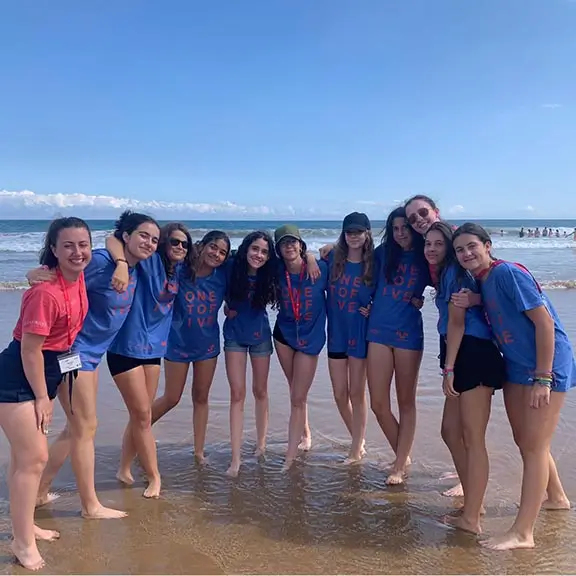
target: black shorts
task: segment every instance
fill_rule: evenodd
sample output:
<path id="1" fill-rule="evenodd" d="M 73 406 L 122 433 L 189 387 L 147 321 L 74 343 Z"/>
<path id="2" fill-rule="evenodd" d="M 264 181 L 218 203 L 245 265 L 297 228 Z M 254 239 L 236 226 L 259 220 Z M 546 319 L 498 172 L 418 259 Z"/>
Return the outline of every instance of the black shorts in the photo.
<path id="1" fill-rule="evenodd" d="M 0 403 L 17 403 L 35 400 L 35 395 L 25 375 L 21 355 L 21 343 L 13 339 L 6 349 L 0 353 Z M 57 394 L 58 388 L 63 379 L 58 360 L 58 356 L 66 352 L 43 351 L 45 379 L 49 398 L 53 400 Z"/>
<path id="2" fill-rule="evenodd" d="M 454 367 L 454 390 L 459 393 L 471 390 L 481 385 L 498 390 L 502 389 L 506 377 L 505 362 L 496 345 L 490 340 L 482 339 L 465 334 L 462 339 Z M 440 367 L 444 369 L 447 349 L 446 336 L 440 336 Z"/>
<path id="3" fill-rule="evenodd" d="M 290 348 L 295 351 L 296 351 L 285 339 L 279 327 L 278 322 L 276 322 L 273 329 L 273 339 L 279 343 Z"/>
<path id="4" fill-rule="evenodd" d="M 107 362 L 110 372 L 113 377 L 119 374 L 127 372 L 137 367 L 147 365 L 154 365 L 161 366 L 161 358 L 144 358 L 146 359 L 133 358 L 117 354 L 111 352 L 107 352 Z"/>
<path id="5" fill-rule="evenodd" d="M 329 359 L 341 360 L 345 360 L 348 359 L 348 354 L 345 352 L 332 352 L 328 351 L 327 355 Z"/>

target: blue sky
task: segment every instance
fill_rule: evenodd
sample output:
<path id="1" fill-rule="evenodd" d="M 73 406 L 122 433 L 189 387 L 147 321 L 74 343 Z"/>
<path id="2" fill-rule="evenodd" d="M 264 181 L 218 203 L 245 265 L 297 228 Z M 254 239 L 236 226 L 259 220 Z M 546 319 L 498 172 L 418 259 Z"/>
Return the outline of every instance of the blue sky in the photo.
<path id="1" fill-rule="evenodd" d="M 159 213 L 177 212 L 189 217 L 339 217 L 350 209 L 362 209 L 379 218 L 395 203 L 413 193 L 426 193 L 438 200 L 444 213 L 461 217 L 576 217 L 576 1 L 566 0 L 208 0 L 136 1 L 20 0 L 0 3 L 0 71 L 0 211 L 6 216 L 36 216 L 56 211 L 103 217 L 127 205 Z"/>

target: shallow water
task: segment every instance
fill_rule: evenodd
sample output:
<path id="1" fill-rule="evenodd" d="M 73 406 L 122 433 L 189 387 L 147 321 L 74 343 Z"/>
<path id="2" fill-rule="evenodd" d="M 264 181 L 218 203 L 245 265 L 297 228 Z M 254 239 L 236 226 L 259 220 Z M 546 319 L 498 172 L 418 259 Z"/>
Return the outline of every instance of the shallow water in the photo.
<path id="1" fill-rule="evenodd" d="M 369 419 L 366 460 L 360 467 L 342 467 L 349 440 L 333 403 L 325 358 L 321 358 L 309 405 L 314 446 L 287 475 L 280 472 L 285 448 L 289 405 L 286 385 L 274 357 L 270 379 L 270 433 L 267 460 L 259 464 L 252 455 L 255 437 L 252 398 L 247 398 L 244 461 L 239 478 L 231 481 L 225 474 L 231 456 L 228 444 L 228 390 L 222 357 L 211 394 L 208 439 L 209 465 L 201 469 L 193 463 L 191 440 L 191 403 L 189 391 L 179 406 L 155 426 L 163 481 L 163 497 L 156 502 L 142 499 L 142 476 L 133 489 L 120 488 L 114 477 L 119 457 L 120 438 L 128 416 L 104 364 L 101 376 L 97 446 L 97 488 L 105 504 L 127 509 L 131 516 L 119 521 L 83 521 L 78 514 L 79 502 L 69 464 L 62 470 L 54 488 L 63 495 L 52 505 L 37 512 L 40 526 L 62 531 L 61 542 L 40 544 L 48 564 L 45 573 L 160 573 L 191 574 L 242 573 L 374 573 L 387 574 L 576 573 L 576 553 L 572 550 L 576 521 L 575 512 L 542 512 L 537 528 L 537 548 L 529 551 L 493 552 L 480 548 L 473 536 L 459 533 L 443 524 L 441 519 L 452 510 L 453 502 L 439 493 L 452 485 L 454 479 L 438 480 L 451 469 L 449 455 L 439 437 L 439 427 L 443 401 L 437 364 L 436 311 L 429 302 L 425 307 L 426 347 L 418 394 L 419 419 L 411 469 L 406 487 L 385 487 L 385 465 L 393 457 L 372 415 Z M 506 528 L 513 521 L 519 496 L 520 462 L 503 410 L 500 393 L 495 398 L 488 437 L 491 471 L 484 528 L 487 535 Z M 569 393 L 554 443 L 554 453 L 569 498 L 576 493 L 576 472 L 572 464 L 576 455 L 576 397 Z M 9 529 L 6 485 L 0 482 L 0 572 L 25 572 L 14 565 L 8 549 Z M 20 293 L 0 294 L 1 344 L 7 343 L 18 311 Z M 576 343 L 576 321 L 572 291 L 555 291 L 550 294 L 572 338 Z M 3 476 L 7 457 L 6 440 L 0 437 L 0 451 Z M 58 408 L 55 432 L 64 423 Z"/>

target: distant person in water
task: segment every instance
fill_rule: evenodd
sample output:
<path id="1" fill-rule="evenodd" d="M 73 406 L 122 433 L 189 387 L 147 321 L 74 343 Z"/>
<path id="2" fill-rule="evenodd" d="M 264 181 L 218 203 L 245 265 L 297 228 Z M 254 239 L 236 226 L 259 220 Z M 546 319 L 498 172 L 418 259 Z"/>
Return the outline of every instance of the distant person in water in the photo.
<path id="1" fill-rule="evenodd" d="M 522 238 L 525 236 L 524 228 L 522 227 L 519 233 L 519 237 Z"/>
<path id="2" fill-rule="evenodd" d="M 534 233 L 534 237 L 539 238 L 541 235 L 541 233 L 538 227 L 536 227 Z"/>
<path id="3" fill-rule="evenodd" d="M 528 237 L 530 238 L 534 236 L 534 233 L 532 229 L 528 229 Z"/>

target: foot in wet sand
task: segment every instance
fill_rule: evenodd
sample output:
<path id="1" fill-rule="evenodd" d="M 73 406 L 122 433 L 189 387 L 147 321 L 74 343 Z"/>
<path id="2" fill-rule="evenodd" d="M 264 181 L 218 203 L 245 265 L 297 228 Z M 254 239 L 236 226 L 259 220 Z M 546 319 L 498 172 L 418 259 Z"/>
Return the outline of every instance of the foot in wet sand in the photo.
<path id="1" fill-rule="evenodd" d="M 134 484 L 134 478 L 130 470 L 118 470 L 116 477 L 119 481 L 126 485 L 130 486 L 130 485 Z"/>
<path id="2" fill-rule="evenodd" d="M 45 562 L 38 550 L 36 543 L 29 547 L 21 546 L 14 541 L 11 544 L 11 550 L 20 564 L 25 568 L 32 571 L 36 571 L 41 569 L 45 566 Z"/>
<path id="3" fill-rule="evenodd" d="M 43 529 L 36 525 L 34 525 L 34 533 L 36 540 L 41 540 L 51 542 L 56 540 L 60 538 L 60 534 L 58 531 L 52 530 Z"/>
<path id="4" fill-rule="evenodd" d="M 202 453 L 194 453 L 194 456 L 196 464 L 200 466 L 203 466 L 207 464 L 207 460 L 206 456 Z"/>
<path id="5" fill-rule="evenodd" d="M 547 498 L 542 502 L 542 509 L 550 511 L 567 510 L 571 510 L 571 504 L 567 497 L 561 500 L 551 500 Z"/>
<path id="6" fill-rule="evenodd" d="M 299 450 L 306 451 L 304 452 L 310 451 L 312 445 L 312 441 L 311 437 L 303 437 L 298 447 Z"/>
<path id="7" fill-rule="evenodd" d="M 463 498 L 459 498 L 457 502 L 455 503 L 455 507 L 458 512 L 463 512 L 464 506 L 464 500 Z M 484 506 L 482 506 L 480 510 L 480 515 L 484 515 L 486 514 L 486 510 Z"/>
<path id="8" fill-rule="evenodd" d="M 481 527 L 480 522 L 474 522 L 467 519 L 462 515 L 457 516 L 446 516 L 444 519 L 444 523 L 453 527 L 460 530 L 474 534 L 479 535 L 482 531 Z"/>
<path id="9" fill-rule="evenodd" d="M 402 471 L 392 471 L 388 477 L 387 478 L 385 482 L 386 485 L 400 485 L 404 483 L 404 472 Z"/>
<path id="10" fill-rule="evenodd" d="M 48 504 L 60 498 L 60 494 L 59 494 L 52 492 L 48 492 L 44 494 L 40 494 L 37 498 L 36 503 L 36 507 L 40 507 Z"/>
<path id="11" fill-rule="evenodd" d="M 128 514 L 126 512 L 113 509 L 105 507 L 101 505 L 100 506 L 90 511 L 86 510 L 82 510 L 82 517 L 86 519 L 118 519 L 127 517 Z"/>
<path id="12" fill-rule="evenodd" d="M 449 489 L 442 492 L 442 495 L 446 497 L 462 497 L 464 496 L 463 489 L 461 483 L 459 483 L 459 484 Z"/>
<path id="13" fill-rule="evenodd" d="M 294 460 L 292 459 L 286 459 L 282 467 L 282 472 L 286 472 L 292 467 Z"/>
<path id="14" fill-rule="evenodd" d="M 534 543 L 533 536 L 524 537 L 512 530 L 500 536 L 494 537 L 480 542 L 481 545 L 492 550 L 502 551 L 514 549 L 527 549 L 534 548 Z"/>
<path id="15" fill-rule="evenodd" d="M 232 478 L 236 478 L 238 476 L 241 463 L 242 462 L 238 461 L 236 462 L 232 462 L 230 466 L 226 471 L 226 475 Z"/>
<path id="16" fill-rule="evenodd" d="M 358 454 L 351 454 L 343 460 L 343 465 L 353 465 L 358 464 L 361 462 L 363 455 L 362 453 Z"/>
<path id="17" fill-rule="evenodd" d="M 161 485 L 161 481 L 160 477 L 156 478 L 153 478 L 149 483 L 146 489 L 144 490 L 143 495 L 144 498 L 151 498 L 156 499 L 160 497 Z"/>
<path id="18" fill-rule="evenodd" d="M 255 454 L 255 457 L 259 460 L 264 460 L 265 458 L 266 447 L 264 446 L 260 447 L 257 447 L 254 454 Z"/>

